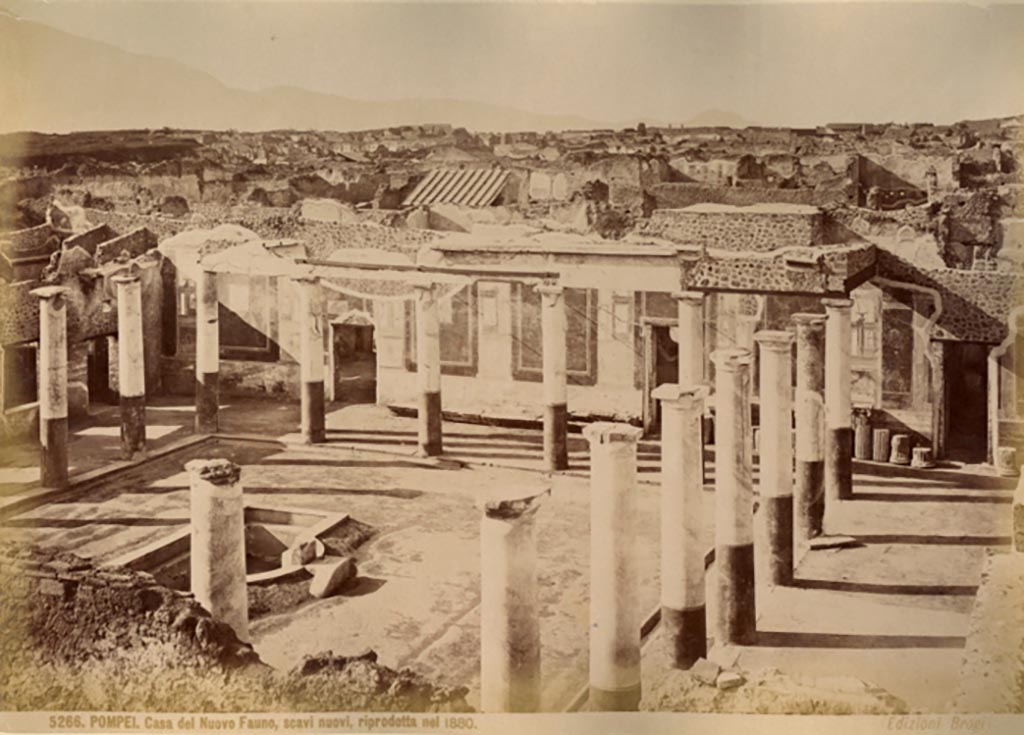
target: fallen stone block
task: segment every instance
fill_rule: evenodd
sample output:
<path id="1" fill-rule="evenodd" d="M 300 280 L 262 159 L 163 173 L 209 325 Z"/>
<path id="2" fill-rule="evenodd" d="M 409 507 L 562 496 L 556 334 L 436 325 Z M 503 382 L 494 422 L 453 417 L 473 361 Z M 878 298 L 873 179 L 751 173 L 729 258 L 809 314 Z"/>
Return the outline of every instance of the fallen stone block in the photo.
<path id="1" fill-rule="evenodd" d="M 324 560 L 315 564 L 309 565 L 308 569 L 314 574 L 310 582 L 309 591 L 310 595 L 317 598 L 324 598 L 334 595 L 346 586 L 357 574 L 356 562 L 350 557 L 343 557 Z"/>
<path id="2" fill-rule="evenodd" d="M 313 538 L 298 541 L 281 554 L 281 567 L 302 566 L 311 563 L 317 559 L 323 558 L 326 552 L 325 546 L 319 539 Z"/>
<path id="3" fill-rule="evenodd" d="M 746 680 L 741 674 L 729 671 L 724 671 L 717 677 L 716 686 L 723 691 L 737 688 L 743 685 Z"/>
<path id="4" fill-rule="evenodd" d="M 689 671 L 693 678 L 702 683 L 711 686 L 715 686 L 721 669 L 718 665 L 704 658 L 699 658 L 693 665 Z"/>

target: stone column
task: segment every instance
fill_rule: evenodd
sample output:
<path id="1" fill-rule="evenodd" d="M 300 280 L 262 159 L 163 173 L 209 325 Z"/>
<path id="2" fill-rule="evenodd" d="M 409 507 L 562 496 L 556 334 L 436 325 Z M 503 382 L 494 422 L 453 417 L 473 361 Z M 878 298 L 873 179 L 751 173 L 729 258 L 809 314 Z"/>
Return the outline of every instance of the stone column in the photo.
<path id="1" fill-rule="evenodd" d="M 636 530 L 636 478 L 637 444 L 643 430 L 626 424 L 600 422 L 588 425 L 583 431 L 590 444 L 591 566 L 589 665 L 589 708 L 598 711 L 629 711 L 637 709 L 641 697 L 640 614 L 638 603 L 638 575 L 635 538 Z"/>
<path id="2" fill-rule="evenodd" d="M 66 287 L 49 286 L 33 290 L 32 294 L 39 298 L 38 384 L 41 482 L 43 487 L 62 488 L 68 484 L 68 405 L 67 394 L 68 372 L 67 321 Z"/>
<path id="3" fill-rule="evenodd" d="M 687 669 L 698 659 L 706 656 L 705 548 L 701 544 L 703 485 L 703 455 L 701 424 L 706 387 L 698 386 L 683 387 L 675 384 L 663 384 L 654 390 L 653 397 L 661 402 L 661 623 L 673 666 Z"/>
<path id="4" fill-rule="evenodd" d="M 513 712 L 537 712 L 540 700 L 540 623 L 536 566 L 535 517 L 543 493 L 532 497 L 501 500 L 484 503 L 481 525 L 481 710 L 490 713 Z"/>
<path id="5" fill-rule="evenodd" d="M 240 467 L 225 459 L 197 459 L 186 463 L 190 476 L 190 512 L 191 518 L 190 561 L 191 590 L 196 600 L 218 620 L 230 625 L 240 640 L 249 643 L 244 524 L 243 489 L 240 480 Z"/>
<path id="6" fill-rule="evenodd" d="M 219 303 L 216 273 L 203 270 L 196 287 L 196 404 L 195 431 L 202 433 L 215 433 L 218 429 L 219 393 Z"/>
<path id="7" fill-rule="evenodd" d="M 790 331 L 758 331 L 755 336 L 760 352 L 760 516 L 765 530 L 768 582 L 773 585 L 787 585 L 792 583 L 794 570 L 793 519 L 793 426 L 792 422 L 793 398 L 791 352 L 794 338 Z"/>
<path id="8" fill-rule="evenodd" d="M 146 432 L 145 399 L 145 372 L 141 278 L 135 274 L 126 274 L 113 277 L 117 290 L 118 346 L 118 379 L 121 420 L 121 439 L 122 453 L 125 458 L 131 458 L 134 454 L 145 450 Z"/>
<path id="9" fill-rule="evenodd" d="M 322 443 L 326 440 L 325 420 L 324 341 L 321 320 L 322 313 L 319 280 L 315 278 L 296 279 L 298 298 L 297 310 L 299 337 L 301 431 L 305 443 Z"/>
<path id="10" fill-rule="evenodd" d="M 419 453 L 423 456 L 437 456 L 443 453 L 440 353 L 440 329 L 438 308 L 434 286 L 431 282 L 420 282 L 415 284 L 416 292 L 416 348 L 418 381 L 420 392 L 418 410 L 418 433 Z"/>
<path id="11" fill-rule="evenodd" d="M 852 380 L 850 359 L 851 339 L 851 309 L 853 302 L 849 299 L 822 299 L 827 312 L 825 333 L 825 418 L 827 429 L 825 447 L 825 490 L 826 504 L 833 500 L 846 500 L 852 498 L 852 460 L 853 442 L 851 394 Z"/>
<path id="12" fill-rule="evenodd" d="M 541 297 L 543 390 L 544 406 L 543 440 L 545 468 L 551 471 L 568 469 L 567 435 L 568 431 L 566 358 L 566 330 L 567 326 L 563 286 L 558 285 L 542 285 L 536 287 Z"/>
<path id="13" fill-rule="evenodd" d="M 796 473 L 794 493 L 795 542 L 798 547 L 806 545 L 809 540 L 822 532 L 825 503 L 823 482 L 824 468 L 824 400 L 823 396 L 824 378 L 823 349 L 825 316 L 818 314 L 793 314 L 793 320 L 796 326 L 797 374 L 795 401 L 796 447 Z"/>
<path id="14" fill-rule="evenodd" d="M 673 294 L 677 301 L 678 315 L 678 385 L 687 387 L 704 384 L 704 364 L 705 358 L 704 335 L 704 293 L 695 291 L 684 291 Z"/>
<path id="15" fill-rule="evenodd" d="M 715 451 L 716 459 L 715 482 L 715 558 L 717 585 L 717 607 L 715 636 L 717 645 L 748 644 L 754 641 L 756 618 L 754 564 L 752 464 L 748 437 L 751 431 L 749 406 L 750 354 L 748 350 L 732 348 L 715 351 L 712 355 L 715 365 Z"/>

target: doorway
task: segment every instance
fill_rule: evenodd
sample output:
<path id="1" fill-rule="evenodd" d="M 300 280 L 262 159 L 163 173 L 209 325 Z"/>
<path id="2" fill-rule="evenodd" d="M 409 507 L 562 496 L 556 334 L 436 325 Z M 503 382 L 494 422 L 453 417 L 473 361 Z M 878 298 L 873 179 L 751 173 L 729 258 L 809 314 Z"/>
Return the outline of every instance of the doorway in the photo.
<path id="1" fill-rule="evenodd" d="M 337 403 L 349 404 L 366 403 L 377 403 L 377 368 L 374 325 L 366 323 L 342 323 L 331 325 L 334 399 Z"/>
<path id="2" fill-rule="evenodd" d="M 672 337 L 675 325 L 673 321 L 662 323 L 646 323 L 643 328 L 644 340 L 645 372 L 643 384 L 643 427 L 646 436 L 660 436 L 660 403 L 651 396 L 657 386 L 667 383 L 677 383 L 679 372 L 679 346 Z"/>
<path id="3" fill-rule="evenodd" d="M 988 381 L 987 358 L 990 346 L 982 343 L 951 342 L 946 344 L 944 352 L 945 404 L 948 415 L 946 426 L 946 452 L 951 459 L 974 463 L 985 462 L 987 454 L 988 428 Z"/>
<path id="4" fill-rule="evenodd" d="M 87 341 L 87 379 L 88 395 L 90 404 L 112 405 L 118 403 L 118 396 L 111 386 L 110 381 L 110 355 L 109 344 L 110 336 L 100 336 Z"/>

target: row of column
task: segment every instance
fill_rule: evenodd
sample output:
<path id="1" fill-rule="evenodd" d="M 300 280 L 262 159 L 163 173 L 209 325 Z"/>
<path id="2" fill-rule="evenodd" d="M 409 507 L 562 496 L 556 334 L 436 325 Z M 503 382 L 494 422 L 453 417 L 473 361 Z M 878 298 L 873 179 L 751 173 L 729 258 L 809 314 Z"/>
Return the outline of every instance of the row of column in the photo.
<path id="1" fill-rule="evenodd" d="M 31 291 L 39 300 L 38 387 L 40 446 L 40 480 L 43 487 L 62 488 L 68 484 L 68 384 L 67 287 L 47 286 Z M 145 450 L 145 377 L 141 280 L 138 274 L 126 273 L 112 277 L 117 293 L 118 378 L 121 420 L 120 432 L 122 456 L 129 458 Z"/>
<path id="2" fill-rule="evenodd" d="M 568 468 L 568 421 L 566 375 L 566 319 L 564 289 L 557 285 L 542 285 L 537 287 L 541 297 L 543 397 L 544 454 L 545 468 L 554 471 Z M 437 287 L 429 281 L 415 282 L 416 355 L 418 390 L 418 451 L 423 456 L 440 456 L 443 452 L 441 379 L 440 328 Z M 307 443 L 325 442 L 325 377 L 320 288 L 317 278 L 296 279 L 298 289 L 299 355 L 301 384 L 301 433 Z M 211 434 L 218 430 L 219 338 L 217 280 L 215 273 L 203 271 L 197 286 L 196 331 L 196 431 Z"/>

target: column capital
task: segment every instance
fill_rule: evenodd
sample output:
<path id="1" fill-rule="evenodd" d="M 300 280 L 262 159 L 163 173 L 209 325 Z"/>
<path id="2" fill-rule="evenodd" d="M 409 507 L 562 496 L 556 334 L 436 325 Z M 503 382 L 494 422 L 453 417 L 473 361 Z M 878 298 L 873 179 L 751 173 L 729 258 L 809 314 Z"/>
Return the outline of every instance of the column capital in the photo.
<path id="1" fill-rule="evenodd" d="M 584 427 L 582 433 L 592 445 L 601 444 L 624 443 L 636 443 L 643 434 L 643 430 L 630 424 L 610 422 L 595 422 Z"/>
<path id="2" fill-rule="evenodd" d="M 139 282 L 141 278 L 139 274 L 134 272 L 125 272 L 123 271 L 115 275 L 111 276 L 110 280 L 117 285 L 126 285 Z"/>
<path id="3" fill-rule="evenodd" d="M 793 314 L 791 318 L 796 325 L 798 329 L 803 328 L 815 329 L 823 327 L 827 315 L 816 313 L 803 313 Z"/>
<path id="4" fill-rule="evenodd" d="M 651 396 L 666 405 L 677 405 L 683 408 L 699 408 L 709 392 L 707 386 L 699 385 L 682 386 L 674 383 L 666 383 L 658 386 L 652 391 Z"/>
<path id="5" fill-rule="evenodd" d="M 55 299 L 63 296 L 70 290 L 66 287 L 62 286 L 46 286 L 32 290 L 30 293 L 43 300 Z"/>
<path id="6" fill-rule="evenodd" d="M 853 300 L 848 298 L 826 298 L 821 300 L 822 305 L 829 311 L 835 310 L 842 311 L 846 311 L 852 308 L 853 304 Z"/>
<path id="7" fill-rule="evenodd" d="M 738 370 L 741 367 L 746 367 L 750 365 L 752 360 L 752 356 L 750 350 L 743 348 L 726 348 L 712 352 L 711 357 L 717 370 L 732 371 Z"/>
<path id="8" fill-rule="evenodd" d="M 754 339 L 762 349 L 766 349 L 777 352 L 789 352 L 795 340 L 795 336 L 791 331 L 785 330 L 760 330 L 754 334 Z"/>
<path id="9" fill-rule="evenodd" d="M 705 297 L 705 293 L 700 291 L 686 290 L 684 291 L 677 291 L 672 293 L 672 297 L 679 301 L 685 302 L 694 305 L 703 305 Z"/>
<path id="10" fill-rule="evenodd" d="M 214 485 L 227 485 L 237 482 L 240 477 L 241 468 L 230 460 L 222 458 L 196 459 L 185 463 L 185 469 L 195 477 Z"/>

